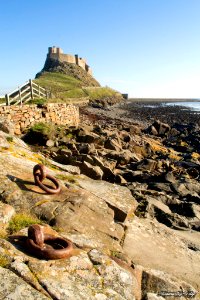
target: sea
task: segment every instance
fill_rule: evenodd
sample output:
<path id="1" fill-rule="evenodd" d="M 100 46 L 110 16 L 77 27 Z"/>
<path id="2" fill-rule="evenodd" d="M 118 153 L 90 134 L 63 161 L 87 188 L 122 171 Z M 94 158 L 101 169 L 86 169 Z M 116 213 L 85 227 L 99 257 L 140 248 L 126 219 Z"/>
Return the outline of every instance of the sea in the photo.
<path id="1" fill-rule="evenodd" d="M 198 101 L 186 101 L 180 102 L 182 101 L 176 102 L 170 102 L 162 103 L 162 105 L 173 106 L 178 106 L 176 105 L 184 107 L 187 109 L 188 108 L 192 110 L 200 113 L 200 100 Z"/>
<path id="2" fill-rule="evenodd" d="M 141 98 L 137 99 L 131 98 L 127 101 L 130 103 L 133 102 L 140 103 L 145 107 L 165 106 L 181 106 L 183 110 L 185 106 L 186 111 L 187 110 L 189 109 L 198 113 L 200 113 L 200 99 L 169 99 L 169 100 L 165 98 L 166 99 L 161 99 L 155 98 L 157 99 L 151 98 Z"/>

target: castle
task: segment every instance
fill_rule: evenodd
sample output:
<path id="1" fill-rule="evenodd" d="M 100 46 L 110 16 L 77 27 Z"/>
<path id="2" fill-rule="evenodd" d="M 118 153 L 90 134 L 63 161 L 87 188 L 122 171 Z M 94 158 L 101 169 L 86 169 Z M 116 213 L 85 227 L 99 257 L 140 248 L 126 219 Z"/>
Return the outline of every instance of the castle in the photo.
<path id="1" fill-rule="evenodd" d="M 81 58 L 78 57 L 78 54 L 72 55 L 68 54 L 64 54 L 62 49 L 58 47 L 52 46 L 54 47 L 49 47 L 48 50 L 47 59 L 51 59 L 58 60 L 61 62 L 66 62 L 78 65 L 79 66 L 83 69 L 89 74 L 92 76 L 92 71 L 90 67 L 87 64 L 85 59 Z"/>

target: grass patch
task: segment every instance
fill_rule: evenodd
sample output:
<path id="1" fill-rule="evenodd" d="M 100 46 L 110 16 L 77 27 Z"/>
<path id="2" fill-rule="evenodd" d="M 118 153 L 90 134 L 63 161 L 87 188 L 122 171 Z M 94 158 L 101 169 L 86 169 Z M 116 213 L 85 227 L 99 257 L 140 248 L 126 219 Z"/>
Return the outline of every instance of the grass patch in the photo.
<path id="1" fill-rule="evenodd" d="M 7 258 L 2 255 L 0 255 L 0 266 L 4 268 L 8 267 L 10 263 L 10 262 Z"/>
<path id="2" fill-rule="evenodd" d="M 74 137 L 75 136 L 71 133 L 69 133 L 65 135 L 68 139 L 73 139 Z"/>
<path id="3" fill-rule="evenodd" d="M 38 122 L 40 123 L 35 123 L 29 130 L 30 133 L 35 133 L 33 132 L 39 133 L 46 136 L 50 139 L 54 137 L 56 132 L 55 125 L 52 123 L 48 123 Z"/>
<path id="4" fill-rule="evenodd" d="M 6 139 L 9 143 L 12 143 L 13 141 L 13 137 L 11 136 L 7 136 Z"/>
<path id="5" fill-rule="evenodd" d="M 41 224 L 42 222 L 37 217 L 30 215 L 32 214 L 24 213 L 16 213 L 10 221 L 7 230 L 9 234 L 12 234 L 19 231 L 20 230 L 33 224 Z"/>
<path id="6" fill-rule="evenodd" d="M 30 104 L 42 105 L 46 104 L 47 100 L 48 99 L 40 98 L 36 98 L 34 99 L 29 101 L 28 104 L 29 104 L 32 105 Z"/>
<path id="7" fill-rule="evenodd" d="M 115 257 L 121 259 L 122 257 L 122 253 L 118 251 L 112 250 L 111 251 L 110 257 Z"/>
<path id="8" fill-rule="evenodd" d="M 50 168 L 54 170 L 59 170 L 59 166 L 58 168 L 57 166 L 52 164 L 49 160 L 44 157 L 40 157 L 42 158 L 38 158 L 39 163 L 43 164 L 44 166 Z"/>
<path id="9" fill-rule="evenodd" d="M 66 92 L 62 93 L 62 95 L 61 99 L 70 98 L 79 98 L 86 97 L 87 95 L 84 91 L 83 89 L 79 88 L 74 88 L 76 89 L 72 89 Z"/>
<path id="10" fill-rule="evenodd" d="M 1 104 L 5 103 L 6 105 L 6 101 L 5 98 L 0 98 L 0 104 Z"/>
<path id="11" fill-rule="evenodd" d="M 73 175 L 70 175 L 58 174 L 56 177 L 61 180 L 70 182 L 71 183 L 77 183 L 77 182 Z"/>
<path id="12" fill-rule="evenodd" d="M 36 82 L 36 83 L 49 90 L 56 96 L 58 96 L 61 92 L 65 92 L 76 88 L 81 88 L 82 84 L 82 83 L 80 80 L 76 79 L 75 78 L 61 73 L 55 72 L 45 72 L 38 78 L 33 81 Z"/>
<path id="13" fill-rule="evenodd" d="M 6 239 L 8 234 L 7 233 L 5 229 L 0 229 L 0 238 L 2 239 Z"/>
<path id="14" fill-rule="evenodd" d="M 85 88 L 84 90 L 87 96 L 89 96 L 89 99 L 92 100 L 98 100 L 109 97 L 121 97 L 121 94 L 118 92 L 108 87 L 100 87 L 102 88 L 96 87 L 98 88 Z"/>
<path id="15" fill-rule="evenodd" d="M 63 102 L 68 103 L 76 103 L 76 101 L 85 101 L 86 99 L 91 101 L 104 99 L 110 97 L 117 97 L 122 98 L 121 94 L 115 90 L 108 87 L 103 87 L 95 86 L 91 83 L 86 85 L 84 83 L 84 79 L 83 81 L 72 76 L 57 72 L 44 72 L 40 77 L 34 80 L 34 82 L 50 91 L 51 98 L 46 101 L 49 103 Z"/>

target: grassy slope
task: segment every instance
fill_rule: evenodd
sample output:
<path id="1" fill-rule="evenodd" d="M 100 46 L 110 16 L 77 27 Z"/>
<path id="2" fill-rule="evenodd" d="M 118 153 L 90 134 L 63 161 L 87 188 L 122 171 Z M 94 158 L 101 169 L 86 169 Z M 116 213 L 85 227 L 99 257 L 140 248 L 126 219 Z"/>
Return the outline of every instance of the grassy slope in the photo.
<path id="1" fill-rule="evenodd" d="M 34 80 L 38 84 L 46 88 L 51 91 L 54 97 L 54 98 L 49 101 L 60 101 L 67 102 L 71 98 L 81 98 L 85 99 L 86 97 L 90 100 L 99 100 L 108 97 L 117 96 L 121 95 L 118 92 L 107 87 L 85 87 L 82 82 L 82 81 L 71 76 L 62 73 L 56 72 L 44 72 L 40 77 Z"/>

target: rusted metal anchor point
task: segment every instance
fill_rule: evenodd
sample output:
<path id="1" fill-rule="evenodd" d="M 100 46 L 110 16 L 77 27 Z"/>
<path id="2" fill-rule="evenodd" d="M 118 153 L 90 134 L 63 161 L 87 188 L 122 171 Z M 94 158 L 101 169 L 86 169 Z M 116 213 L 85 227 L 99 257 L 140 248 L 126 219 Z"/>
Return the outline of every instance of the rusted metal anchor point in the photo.
<path id="1" fill-rule="evenodd" d="M 46 234 L 45 233 L 43 229 L 43 226 L 36 224 L 32 225 L 28 228 L 28 238 L 26 242 L 29 250 L 31 253 L 40 258 L 47 259 L 55 259 L 68 258 L 72 256 L 73 246 L 72 242 L 64 238 L 52 235 Z"/>
<path id="2" fill-rule="evenodd" d="M 35 182 L 35 184 L 41 188 L 41 189 L 50 194 L 54 194 L 59 193 L 61 189 L 60 188 L 58 181 L 54 177 L 47 173 L 47 170 L 45 166 L 41 164 L 38 164 L 34 166 L 33 170 L 33 174 Z M 50 188 L 43 184 L 42 181 L 46 178 L 53 182 L 55 186 L 55 187 Z"/>

